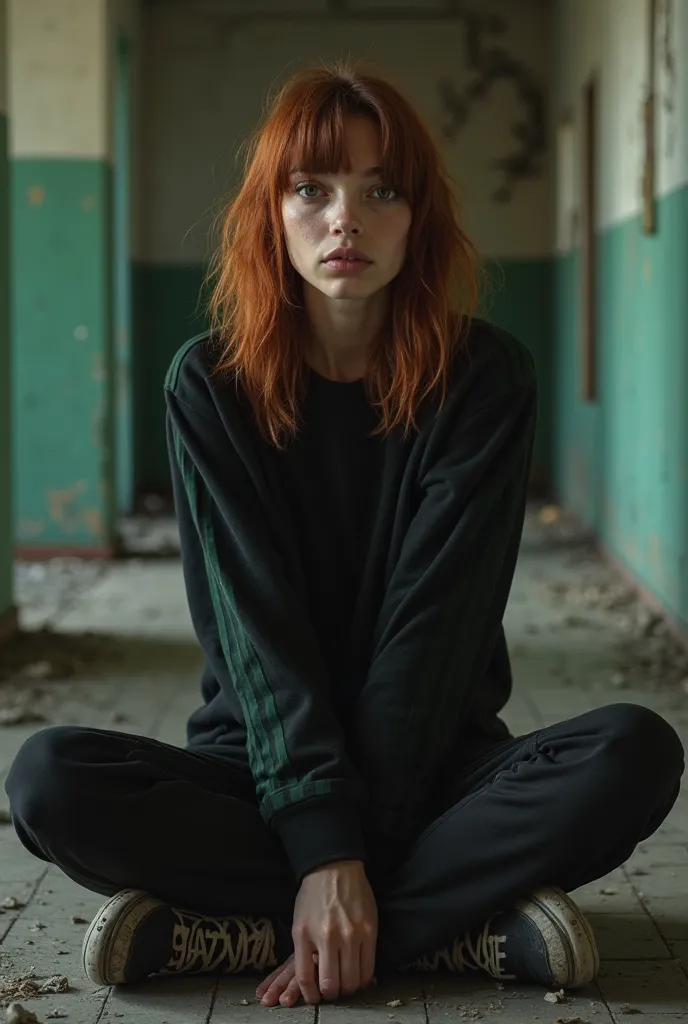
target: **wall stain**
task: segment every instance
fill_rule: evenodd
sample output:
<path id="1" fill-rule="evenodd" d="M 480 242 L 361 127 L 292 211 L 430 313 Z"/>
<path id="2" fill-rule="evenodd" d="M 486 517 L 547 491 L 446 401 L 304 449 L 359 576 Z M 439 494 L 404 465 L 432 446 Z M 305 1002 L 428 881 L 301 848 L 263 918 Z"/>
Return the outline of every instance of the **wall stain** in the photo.
<path id="1" fill-rule="evenodd" d="M 92 366 L 91 375 L 93 380 L 99 383 L 104 382 L 107 378 L 107 368 L 102 352 L 96 352 L 92 358 Z"/>
<path id="2" fill-rule="evenodd" d="M 44 187 L 40 186 L 32 186 L 27 191 L 28 200 L 30 205 L 34 206 L 38 206 L 42 205 L 46 197 L 46 191 Z"/>
<path id="3" fill-rule="evenodd" d="M 83 509 L 82 514 L 83 523 L 90 534 L 95 538 L 102 539 L 104 536 L 104 522 L 102 512 L 96 507 L 88 507 Z"/>
<path id="4" fill-rule="evenodd" d="M 81 204 L 82 208 L 85 212 L 90 212 L 95 209 L 96 205 L 96 200 L 94 196 L 86 196 L 82 198 Z"/>
<path id="5" fill-rule="evenodd" d="M 466 10 L 459 7 L 453 13 L 465 25 L 465 62 L 472 75 L 468 85 L 460 92 L 449 78 L 441 78 L 437 85 L 440 101 L 446 116 L 442 130 L 445 138 L 452 140 L 457 137 L 468 121 L 473 107 L 488 96 L 493 87 L 501 81 L 507 81 L 511 83 L 523 110 L 523 117 L 512 124 L 510 134 L 518 145 L 510 153 L 492 160 L 490 164 L 502 172 L 502 183 L 491 193 L 495 202 L 506 203 L 513 198 L 517 186 L 521 181 L 541 177 L 543 170 L 543 162 L 548 142 L 546 103 L 544 90 L 530 70 L 504 47 L 492 45 L 489 38 L 504 33 L 506 27 L 502 19 L 492 14 Z"/>
<path id="6" fill-rule="evenodd" d="M 662 106 L 667 116 L 666 137 L 666 156 L 671 157 L 675 151 L 676 128 L 674 115 L 676 108 L 676 91 L 677 79 L 673 0 L 662 0 L 660 9 L 661 25 L 661 31 L 659 35 L 659 60 L 664 79 L 664 86 L 661 97 Z"/>
<path id="7" fill-rule="evenodd" d="M 41 520 L 35 520 L 25 519 L 19 521 L 17 525 L 17 530 L 19 537 L 23 539 L 36 537 L 41 535 L 46 530 L 46 524 Z"/>
<path id="8" fill-rule="evenodd" d="M 78 498 L 88 490 L 88 481 L 83 479 L 77 481 L 73 486 L 60 489 L 47 489 L 46 494 L 46 499 L 50 513 L 51 519 L 69 533 L 76 532 L 81 522 L 81 515 L 77 505 Z"/>

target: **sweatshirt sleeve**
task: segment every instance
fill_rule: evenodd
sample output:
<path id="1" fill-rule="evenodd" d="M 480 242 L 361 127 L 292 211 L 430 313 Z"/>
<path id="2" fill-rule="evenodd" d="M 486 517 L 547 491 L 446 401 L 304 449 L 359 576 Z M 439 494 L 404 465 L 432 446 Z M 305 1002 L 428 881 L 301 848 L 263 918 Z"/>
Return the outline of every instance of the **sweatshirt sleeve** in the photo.
<path id="1" fill-rule="evenodd" d="M 344 736 L 329 704 L 326 672 L 306 610 L 288 582 L 245 456 L 241 458 L 212 402 L 205 401 L 202 414 L 166 388 L 167 430 L 176 509 L 182 540 L 182 556 L 190 606 L 199 639 L 209 657 L 217 659 L 217 641 L 222 649 L 217 675 L 227 701 L 246 726 L 248 756 L 263 820 L 279 834 L 298 882 L 317 866 L 343 859 L 365 859 L 360 812 L 360 778 L 345 751 Z M 215 621 L 199 623 L 204 613 L 193 605 L 199 586 L 208 588 Z"/>
<path id="2" fill-rule="evenodd" d="M 514 572 L 523 525 L 536 412 L 535 378 L 526 368 L 526 383 L 480 402 L 472 411 L 464 412 L 462 404 L 439 414 L 447 419 L 435 444 L 429 444 L 420 473 L 420 503 L 401 544 L 400 553 L 390 574 L 375 631 L 374 654 L 355 712 L 355 760 L 360 766 L 364 781 L 365 835 L 371 849 L 391 851 L 412 838 L 423 819 L 424 805 L 440 767 L 455 743 L 477 689 L 483 681 L 500 628 Z"/>

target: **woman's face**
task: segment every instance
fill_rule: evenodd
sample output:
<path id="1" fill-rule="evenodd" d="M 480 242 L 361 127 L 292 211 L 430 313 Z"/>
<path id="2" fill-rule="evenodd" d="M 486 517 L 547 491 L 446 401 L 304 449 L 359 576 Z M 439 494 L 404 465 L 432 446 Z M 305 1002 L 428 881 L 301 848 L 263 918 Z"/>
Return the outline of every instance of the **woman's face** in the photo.
<path id="1" fill-rule="evenodd" d="M 309 168 L 296 168 L 292 171 L 290 187 L 283 199 L 282 210 L 287 249 L 293 266 L 305 281 L 325 295 L 335 299 L 368 297 L 387 286 L 398 274 L 404 261 L 412 208 L 381 178 L 380 137 L 378 126 L 370 119 L 353 115 L 345 123 L 345 139 L 350 171 L 309 176 Z M 361 256 L 356 259 L 336 259 L 339 249 L 348 250 L 342 255 Z"/>

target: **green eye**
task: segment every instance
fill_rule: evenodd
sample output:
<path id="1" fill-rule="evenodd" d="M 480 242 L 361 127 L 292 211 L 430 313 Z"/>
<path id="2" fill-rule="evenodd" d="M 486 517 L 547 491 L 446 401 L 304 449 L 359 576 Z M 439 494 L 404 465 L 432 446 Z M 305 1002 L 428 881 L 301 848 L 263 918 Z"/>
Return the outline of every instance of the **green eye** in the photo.
<path id="1" fill-rule="evenodd" d="M 391 195 L 384 195 L 377 197 L 385 200 L 392 200 L 398 198 L 398 194 L 396 190 L 389 186 L 377 186 L 373 191 L 378 192 L 391 193 Z"/>
<path id="2" fill-rule="evenodd" d="M 317 197 L 317 193 L 319 190 L 318 186 L 314 184 L 307 183 L 297 187 L 297 193 L 303 197 L 308 199 Z M 314 190 L 309 194 L 303 196 L 303 189 L 309 189 Z"/>

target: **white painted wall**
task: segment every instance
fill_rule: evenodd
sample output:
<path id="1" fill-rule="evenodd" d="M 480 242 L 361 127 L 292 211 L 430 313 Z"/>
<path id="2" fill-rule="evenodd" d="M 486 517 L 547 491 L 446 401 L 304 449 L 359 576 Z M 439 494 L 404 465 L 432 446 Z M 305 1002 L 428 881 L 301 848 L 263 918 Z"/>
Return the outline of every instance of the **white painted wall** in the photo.
<path id="1" fill-rule="evenodd" d="M 145 67 L 143 83 L 145 101 L 141 187 L 146 220 L 144 258 L 155 263 L 197 263 L 208 254 L 210 223 L 239 177 L 238 149 L 261 115 L 267 91 L 302 64 L 345 55 L 374 59 L 410 95 L 439 141 L 452 176 L 459 183 L 466 226 L 484 255 L 496 257 L 538 257 L 550 254 L 553 245 L 551 159 L 538 180 L 521 182 L 511 203 L 499 204 L 490 197 L 501 178 L 490 162 L 515 148 L 511 132 L 522 111 L 511 83 L 499 83 L 485 100 L 476 104 L 468 124 L 455 141 L 440 138 L 440 126 L 444 115 L 437 89 L 438 79 L 448 77 L 459 90 L 469 78 L 465 63 L 466 29 L 458 18 L 429 16 L 447 5 L 438 0 L 374 3 L 381 16 L 334 19 L 325 13 L 325 0 L 264 0 L 151 4 L 144 12 Z M 472 0 L 482 12 L 490 8 L 507 22 L 507 32 L 490 40 L 493 46 L 503 47 L 523 61 L 544 90 L 548 88 L 550 69 L 550 4 L 545 0 Z M 357 0 L 349 9 L 371 10 L 367 0 Z M 296 7 L 309 9 L 309 17 L 300 16 Z"/>
<path id="2" fill-rule="evenodd" d="M 6 7 L 5 0 L 0 0 L 0 115 L 6 115 L 8 107 L 7 100 L 7 83 L 8 71 L 7 67 L 6 16 Z"/>
<path id="3" fill-rule="evenodd" d="M 131 166 L 130 170 L 131 178 L 131 213 L 130 234 L 132 258 L 139 259 L 143 249 L 143 236 L 144 230 L 141 187 L 141 136 L 143 128 L 142 115 L 142 45 L 141 0 L 108 0 L 109 34 L 110 39 L 109 52 L 110 70 L 108 76 L 109 86 L 108 111 L 109 152 L 113 155 L 115 151 L 113 131 L 114 95 L 116 70 L 116 50 L 119 33 L 123 34 L 129 41 L 132 47 L 131 66 L 132 77 L 131 86 Z"/>
<path id="4" fill-rule="evenodd" d="M 105 157 L 108 152 L 108 126 L 105 114 L 107 99 L 107 23 L 106 0 L 9 0 L 10 104 L 12 116 L 11 154 L 16 157 Z"/>
<path id="5" fill-rule="evenodd" d="M 573 143 L 562 142 L 566 132 L 560 130 L 557 167 L 558 251 L 567 251 L 576 241 L 570 230 L 570 207 L 579 205 L 581 100 L 583 85 L 593 73 L 598 77 L 600 105 L 598 143 L 598 225 L 601 229 L 638 214 L 642 206 L 642 176 L 644 145 L 643 103 L 649 83 L 649 25 L 647 0 L 557 0 L 555 34 L 560 55 L 555 82 L 555 118 L 571 113 L 573 121 Z M 656 191 L 661 196 L 688 183 L 688 83 L 684 55 L 688 46 L 688 3 L 684 0 L 659 0 L 659 25 L 656 48 Z"/>

